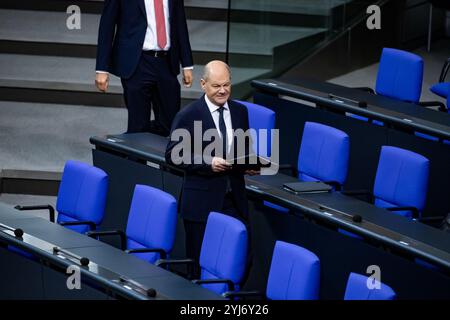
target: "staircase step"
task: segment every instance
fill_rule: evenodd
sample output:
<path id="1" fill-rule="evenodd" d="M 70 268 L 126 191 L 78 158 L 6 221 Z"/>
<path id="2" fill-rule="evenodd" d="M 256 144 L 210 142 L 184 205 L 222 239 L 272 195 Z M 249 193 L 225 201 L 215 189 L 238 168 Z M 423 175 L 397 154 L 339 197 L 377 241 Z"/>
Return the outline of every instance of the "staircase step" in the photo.
<path id="1" fill-rule="evenodd" d="M 91 55 L 95 55 L 95 47 L 97 43 L 99 15 L 93 14 L 83 14 L 81 22 L 81 30 L 69 30 L 66 26 L 67 14 L 62 12 L 17 10 L 1 9 L 0 14 L 0 40 L 10 44 L 14 43 L 23 44 L 40 44 L 44 48 L 50 45 L 68 46 L 71 50 L 78 45 L 89 50 Z M 275 47 L 322 32 L 326 29 L 320 28 L 306 28 L 282 26 L 272 26 L 262 27 L 258 25 L 243 23 L 233 23 L 230 32 L 230 53 L 239 55 L 262 56 L 270 56 Z M 194 53 L 224 54 L 226 50 L 226 34 L 227 26 L 226 22 L 213 22 L 205 20 L 188 20 L 188 26 L 190 33 L 191 45 Z"/>
<path id="2" fill-rule="evenodd" d="M 122 90 L 120 79 L 111 75 L 107 94 L 99 93 L 94 85 L 95 69 L 95 59 L 87 58 L 82 58 L 9 54 L 0 54 L 0 87 L 4 92 L 15 93 L 19 101 L 47 101 L 34 99 L 44 99 L 37 93 L 46 94 L 58 92 L 61 97 L 55 101 L 59 103 L 82 104 L 91 104 L 89 99 L 93 99 L 92 105 L 123 106 L 121 99 L 122 95 Z M 237 86 L 243 82 L 247 82 L 254 78 L 266 75 L 271 70 L 252 68 L 233 68 L 233 81 Z M 192 88 L 187 89 L 182 86 L 182 99 L 188 100 L 197 99 L 202 93 L 199 82 L 203 69 L 203 65 L 194 65 L 194 83 Z M 17 90 L 29 93 L 35 93 L 32 95 L 17 95 Z M 109 104 L 112 99 L 120 99 L 120 103 Z M 109 98 L 109 100 L 100 100 L 104 98 Z M 82 99 L 79 103 L 73 101 L 80 101 L 76 99 Z M 6 99 L 3 95 L 1 99 Z"/>
<path id="3" fill-rule="evenodd" d="M 127 120 L 127 111 L 122 108 L 108 108 L 91 106 L 47 104 L 39 103 L 0 101 L 0 125 L 1 129 L 0 150 L 0 168 L 3 181 L 7 180 L 19 182 L 20 179 L 30 179 L 42 181 L 56 181 L 58 177 L 53 175 L 33 174 L 22 170 L 57 172 L 62 172 L 65 163 L 69 158 L 87 163 L 92 163 L 91 146 L 89 138 L 94 135 L 117 134 L 126 132 Z"/>
<path id="4" fill-rule="evenodd" d="M 305 14 L 321 16 L 319 15 L 325 16 L 329 15 L 331 10 L 336 7 L 351 1 L 349 0 L 277 0 L 272 1 L 250 0 L 231 0 L 231 10 L 260 11 L 286 13 Z M 224 9 L 228 9 L 228 1 L 220 0 L 185 0 L 185 6 L 190 7 L 196 7 L 209 8 Z"/>

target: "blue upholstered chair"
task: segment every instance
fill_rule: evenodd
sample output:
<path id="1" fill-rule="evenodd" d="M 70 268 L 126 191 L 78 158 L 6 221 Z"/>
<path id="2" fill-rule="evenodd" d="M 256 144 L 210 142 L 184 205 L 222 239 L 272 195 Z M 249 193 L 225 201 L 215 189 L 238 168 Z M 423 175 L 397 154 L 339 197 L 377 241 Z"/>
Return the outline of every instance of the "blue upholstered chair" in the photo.
<path id="1" fill-rule="evenodd" d="M 440 82 L 430 88 L 431 91 L 436 94 L 442 97 L 447 99 L 447 112 L 450 113 L 450 82 Z M 419 132 L 415 132 L 414 134 L 419 137 L 429 140 L 442 142 L 445 144 L 450 144 L 450 140 L 445 140 L 425 133 Z M 447 72 L 450 67 L 450 57 L 442 70 L 440 80 L 441 81 L 441 79 L 445 79 Z"/>
<path id="2" fill-rule="evenodd" d="M 421 92 L 423 77 L 423 59 L 417 55 L 406 51 L 390 48 L 383 48 L 378 70 L 375 92 L 380 95 L 403 101 L 417 103 L 420 101 Z"/>
<path id="3" fill-rule="evenodd" d="M 297 168 L 293 169 L 293 173 L 301 181 L 321 181 L 330 184 L 339 190 L 345 182 L 348 170 L 350 144 L 348 135 L 344 132 L 335 128 L 323 124 L 312 122 L 305 122 L 301 144 L 298 157 Z M 286 213 L 287 209 L 265 201 L 265 205 Z"/>
<path id="4" fill-rule="evenodd" d="M 175 238 L 177 218 L 177 204 L 175 199 L 172 195 L 153 187 L 138 184 L 135 187 L 129 212 L 126 233 L 120 230 L 110 231 L 94 231 L 86 233 L 92 237 L 99 237 L 117 235 L 121 236 L 121 246 L 123 250 L 153 264 L 160 258 L 166 258 L 173 248 Z"/>
<path id="5" fill-rule="evenodd" d="M 211 212 L 208 217 L 202 244 L 199 263 L 201 271 L 200 279 L 192 281 L 219 294 L 229 290 L 238 290 L 246 270 L 246 264 L 248 245 L 248 237 L 245 225 L 239 220 L 230 216 L 216 212 Z M 167 260 L 161 259 L 156 265 L 163 266 L 182 263 L 193 264 L 196 262 L 190 259 L 180 260 Z"/>
<path id="6" fill-rule="evenodd" d="M 104 171 L 91 165 L 79 161 L 69 160 L 65 165 L 58 193 L 56 208 L 58 214 L 57 223 L 80 233 L 84 233 L 89 230 L 95 230 L 101 223 L 103 219 L 108 187 L 108 176 Z M 47 209 L 50 213 L 50 219 L 53 223 L 55 220 L 54 208 L 49 205 L 40 205 L 38 206 L 15 206 L 19 210 L 40 210 Z"/>
<path id="7" fill-rule="evenodd" d="M 270 157 L 271 153 L 271 131 L 275 126 L 275 112 L 263 106 L 256 104 L 244 101 L 234 100 L 237 102 L 243 104 L 247 108 L 249 117 L 249 128 L 256 130 L 256 134 L 252 133 L 253 148 L 259 156 L 263 156 Z M 267 140 L 263 143 L 261 140 L 264 136 L 258 134 L 260 129 L 264 129 L 267 130 Z"/>
<path id="8" fill-rule="evenodd" d="M 267 284 L 266 293 L 267 298 L 273 300 L 315 300 L 319 298 L 320 276 L 320 262 L 318 257 L 313 253 L 306 249 L 296 245 L 281 241 L 277 241 L 274 248 Z M 230 298 L 251 296 L 261 294 L 255 291 L 250 292 L 228 292 L 223 295 Z"/>
<path id="9" fill-rule="evenodd" d="M 419 218 L 425 206 L 428 186 L 429 168 L 429 160 L 423 156 L 408 150 L 390 146 L 383 146 L 381 152 L 376 175 L 373 193 L 374 197 L 374 204 L 379 207 L 386 208 L 402 216 Z"/>
<path id="10" fill-rule="evenodd" d="M 369 201 L 374 203 L 377 207 L 384 208 L 397 214 L 406 217 L 421 220 L 421 213 L 425 206 L 428 186 L 429 168 L 429 160 L 421 155 L 411 151 L 391 146 L 382 146 L 373 191 L 373 193 L 366 193 L 369 197 Z M 343 229 L 338 229 L 339 233 L 358 239 L 362 239 L 362 237 Z M 360 192 L 344 191 L 344 194 L 351 195 L 357 195 L 362 193 Z"/>
<path id="11" fill-rule="evenodd" d="M 354 273 L 350 273 L 347 283 L 344 300 L 395 300 L 396 296 L 395 292 L 388 286 L 382 283 L 378 282 L 379 288 L 370 289 L 367 282 L 376 281 L 362 275 Z"/>
<path id="12" fill-rule="evenodd" d="M 425 205 L 428 186 L 429 170 L 429 160 L 423 156 L 414 152 L 396 147 L 390 146 L 382 146 L 373 190 L 373 194 L 367 192 L 375 206 L 386 209 L 402 216 L 413 218 L 420 218 Z M 351 195 L 356 195 L 361 193 L 355 193 L 351 191 L 345 191 L 344 194 Z"/>
<path id="13" fill-rule="evenodd" d="M 344 132 L 335 128 L 321 124 L 312 122 L 306 122 L 303 133 L 298 159 L 298 163 L 297 167 L 299 180 L 304 181 L 321 181 L 329 183 L 339 188 L 344 184 L 346 179 L 348 170 L 349 152 L 350 144 L 348 135 Z"/>

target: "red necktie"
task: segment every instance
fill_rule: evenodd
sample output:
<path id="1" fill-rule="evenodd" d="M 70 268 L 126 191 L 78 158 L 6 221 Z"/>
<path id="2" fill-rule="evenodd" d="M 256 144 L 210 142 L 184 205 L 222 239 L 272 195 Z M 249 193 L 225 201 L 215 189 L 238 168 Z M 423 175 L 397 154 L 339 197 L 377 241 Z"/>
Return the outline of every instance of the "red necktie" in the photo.
<path id="1" fill-rule="evenodd" d="M 163 0 L 154 0 L 155 17 L 156 21 L 157 41 L 158 46 L 162 50 L 164 49 L 167 43 L 166 32 L 165 17 L 164 15 Z"/>

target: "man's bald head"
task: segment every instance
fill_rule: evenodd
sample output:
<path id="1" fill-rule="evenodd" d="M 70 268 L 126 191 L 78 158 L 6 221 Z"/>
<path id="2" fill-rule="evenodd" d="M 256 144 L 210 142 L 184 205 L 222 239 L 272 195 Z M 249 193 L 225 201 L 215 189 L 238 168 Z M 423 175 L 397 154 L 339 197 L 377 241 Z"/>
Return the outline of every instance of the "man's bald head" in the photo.
<path id="1" fill-rule="evenodd" d="M 226 73 L 231 80 L 231 72 L 230 68 L 225 62 L 218 60 L 213 60 L 206 64 L 204 68 L 203 73 L 202 79 L 206 81 L 208 81 L 211 77 L 212 76 L 222 76 Z"/>
<path id="2" fill-rule="evenodd" d="M 203 76 L 200 82 L 203 90 L 208 98 L 211 102 L 218 106 L 223 106 L 229 98 L 231 93 L 231 74 L 229 66 L 225 63 L 221 61 L 217 60 L 213 60 L 205 66 Z"/>

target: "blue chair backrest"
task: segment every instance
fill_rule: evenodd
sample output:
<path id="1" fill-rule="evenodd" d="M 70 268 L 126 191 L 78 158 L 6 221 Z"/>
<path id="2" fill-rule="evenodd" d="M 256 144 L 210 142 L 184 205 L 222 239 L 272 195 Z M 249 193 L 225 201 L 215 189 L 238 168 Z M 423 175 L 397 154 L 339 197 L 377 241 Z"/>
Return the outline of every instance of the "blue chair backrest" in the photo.
<path id="1" fill-rule="evenodd" d="M 408 150 L 390 146 L 382 146 L 375 181 L 373 193 L 375 197 L 375 206 L 382 207 L 411 206 L 416 208 L 421 212 L 425 206 L 428 185 L 429 169 L 429 160 L 423 156 Z M 411 211 L 401 211 L 396 213 L 410 217 Z"/>
<path id="2" fill-rule="evenodd" d="M 271 131 L 275 126 L 275 112 L 270 109 L 260 105 L 248 102 L 236 100 L 235 101 L 242 104 L 247 108 L 249 117 L 249 128 L 256 130 L 256 134 L 252 133 L 253 146 L 254 150 L 258 155 L 263 156 L 270 157 L 271 153 Z M 267 135 L 260 134 L 260 129 L 267 129 Z"/>
<path id="3" fill-rule="evenodd" d="M 335 128 L 314 122 L 305 122 L 305 124 L 298 159 L 298 163 L 299 179 L 303 181 L 335 181 L 343 185 L 346 179 L 348 170 L 349 152 L 350 145 L 348 135 L 344 132 Z"/>
<path id="4" fill-rule="evenodd" d="M 396 49 L 388 48 L 383 48 L 378 70 L 375 90 L 377 94 L 404 101 L 417 103 L 420 99 L 423 76 L 423 62 L 422 58 L 412 53 Z"/>
<path id="5" fill-rule="evenodd" d="M 216 212 L 211 212 L 208 217 L 207 223 L 202 244 L 200 256 L 201 279 L 229 279 L 237 286 L 236 290 L 238 290 L 246 269 L 246 262 L 248 243 L 248 237 L 246 228 L 244 224 L 236 218 Z M 229 290 L 226 284 L 202 284 L 202 286 L 219 294 Z"/>
<path id="6" fill-rule="evenodd" d="M 269 299 L 276 300 L 313 300 L 318 299 L 319 294 L 320 276 L 320 263 L 319 259 L 315 254 L 308 250 L 299 246 L 281 241 L 277 241 L 274 248 L 267 286 L 266 294 Z"/>
<path id="7" fill-rule="evenodd" d="M 108 176 L 104 171 L 91 165 L 79 161 L 69 160 L 65 165 L 58 193 L 56 208 L 58 212 L 58 217 L 57 222 L 76 221 L 92 221 L 98 226 L 103 221 L 108 185 Z M 89 231 L 89 227 L 84 224 L 79 226 L 67 226 L 73 230 L 82 233 Z"/>
<path id="8" fill-rule="evenodd" d="M 388 286 L 375 280 L 359 274 L 354 273 L 350 273 L 347 283 L 344 300 L 394 300 L 396 296 L 395 292 Z"/>
<path id="9" fill-rule="evenodd" d="M 146 248 L 156 248 L 163 249 L 167 254 L 172 250 L 175 238 L 177 219 L 177 204 L 175 199 L 172 195 L 153 187 L 138 184 L 135 187 L 129 213 L 126 232 L 127 238 L 127 249 Z M 134 255 L 151 263 L 155 263 L 160 257 L 160 253 L 135 253 Z"/>

